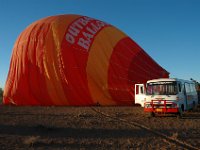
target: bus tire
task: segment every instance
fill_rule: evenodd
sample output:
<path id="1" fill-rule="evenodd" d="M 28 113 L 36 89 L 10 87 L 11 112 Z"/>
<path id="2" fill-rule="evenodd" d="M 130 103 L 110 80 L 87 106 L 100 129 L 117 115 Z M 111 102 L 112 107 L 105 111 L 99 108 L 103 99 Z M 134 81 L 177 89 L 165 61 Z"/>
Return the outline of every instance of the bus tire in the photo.
<path id="1" fill-rule="evenodd" d="M 155 113 L 153 112 L 152 112 L 148 115 L 151 117 L 155 117 Z"/>
<path id="2" fill-rule="evenodd" d="M 178 116 L 180 118 L 182 118 L 183 117 L 184 107 L 183 103 L 179 109 Z"/>
<path id="3" fill-rule="evenodd" d="M 181 118 L 183 117 L 183 113 L 180 111 L 178 114 L 178 118 L 182 119 Z"/>
<path id="4" fill-rule="evenodd" d="M 192 110 L 195 110 L 197 107 L 197 105 L 195 101 L 193 101 L 193 105 Z"/>

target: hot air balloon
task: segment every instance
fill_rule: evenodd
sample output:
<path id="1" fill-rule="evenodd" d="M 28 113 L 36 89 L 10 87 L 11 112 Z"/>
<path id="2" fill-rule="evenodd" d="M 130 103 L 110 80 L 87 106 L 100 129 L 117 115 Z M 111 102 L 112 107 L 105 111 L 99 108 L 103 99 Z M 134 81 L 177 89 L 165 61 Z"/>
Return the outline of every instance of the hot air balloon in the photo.
<path id="1" fill-rule="evenodd" d="M 49 106 L 53 105 L 60 106 L 89 106 L 99 104 L 104 106 L 113 105 L 130 105 L 134 104 L 134 83 L 144 83 L 150 79 L 168 77 L 169 73 L 154 61 L 140 46 L 124 33 L 115 27 L 105 22 L 85 16 L 75 15 L 59 15 L 45 18 L 33 23 L 24 30 L 19 36 L 15 43 L 11 59 L 9 71 L 4 91 L 4 104 L 23 105 L 36 105 Z"/>

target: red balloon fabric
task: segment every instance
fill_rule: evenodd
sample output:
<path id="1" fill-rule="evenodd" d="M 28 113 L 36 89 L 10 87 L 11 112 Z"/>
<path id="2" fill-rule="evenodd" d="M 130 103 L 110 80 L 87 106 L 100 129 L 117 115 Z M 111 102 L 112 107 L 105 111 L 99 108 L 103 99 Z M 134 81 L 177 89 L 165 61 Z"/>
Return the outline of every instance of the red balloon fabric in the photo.
<path id="1" fill-rule="evenodd" d="M 79 106 L 89 106 L 97 104 L 104 105 L 130 105 L 134 104 L 134 84 L 139 83 L 145 83 L 147 80 L 156 78 L 169 77 L 169 73 L 159 65 L 136 43 L 132 39 L 115 27 L 107 23 L 86 16 L 74 15 L 60 15 L 45 18 L 35 22 L 25 29 L 18 38 L 14 46 L 11 60 L 9 73 L 4 91 L 4 104 L 25 105 L 41 105 L 48 106 L 52 105 Z"/>

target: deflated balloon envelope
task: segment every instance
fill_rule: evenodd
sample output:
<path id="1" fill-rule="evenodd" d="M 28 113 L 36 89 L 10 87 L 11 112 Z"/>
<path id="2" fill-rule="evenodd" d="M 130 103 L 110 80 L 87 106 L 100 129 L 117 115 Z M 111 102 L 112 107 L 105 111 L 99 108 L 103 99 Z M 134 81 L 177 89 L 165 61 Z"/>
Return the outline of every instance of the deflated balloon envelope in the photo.
<path id="1" fill-rule="evenodd" d="M 155 62 L 145 51 L 128 36 L 115 27 L 107 23 L 89 17 L 77 15 L 60 15 L 45 18 L 35 22 L 26 28 L 17 39 L 13 49 L 9 72 L 4 92 L 4 104 L 25 105 L 59 105 L 82 106 L 89 106 L 97 104 L 104 105 L 130 105 L 134 104 L 134 83 L 144 83 L 150 79 L 168 77 L 169 73 Z"/>

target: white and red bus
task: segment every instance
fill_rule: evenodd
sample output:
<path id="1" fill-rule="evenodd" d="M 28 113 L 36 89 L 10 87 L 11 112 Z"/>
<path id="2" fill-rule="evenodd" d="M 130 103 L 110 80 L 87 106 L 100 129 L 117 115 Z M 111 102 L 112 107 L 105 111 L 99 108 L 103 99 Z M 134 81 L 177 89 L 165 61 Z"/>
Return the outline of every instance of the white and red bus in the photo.
<path id="1" fill-rule="evenodd" d="M 153 116 L 157 113 L 163 113 L 161 114 L 168 113 L 176 113 L 182 116 L 182 112 L 192 109 L 196 107 L 198 103 L 198 97 L 197 92 L 195 86 L 195 82 L 189 80 L 175 79 L 177 78 L 172 79 L 168 78 L 159 78 L 161 79 L 156 79 L 147 81 L 145 89 L 143 86 L 143 91 L 145 91 L 145 97 L 143 93 L 143 101 L 141 105 L 144 106 L 144 111 L 147 112 L 151 113 Z M 141 86 L 143 85 L 139 84 L 141 90 Z"/>

